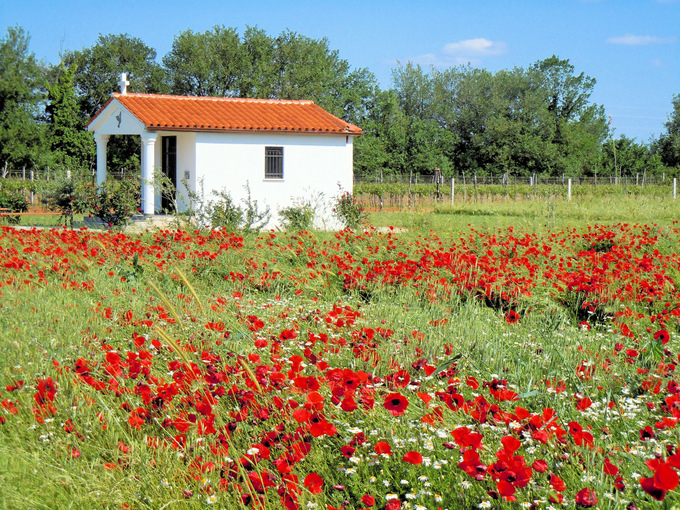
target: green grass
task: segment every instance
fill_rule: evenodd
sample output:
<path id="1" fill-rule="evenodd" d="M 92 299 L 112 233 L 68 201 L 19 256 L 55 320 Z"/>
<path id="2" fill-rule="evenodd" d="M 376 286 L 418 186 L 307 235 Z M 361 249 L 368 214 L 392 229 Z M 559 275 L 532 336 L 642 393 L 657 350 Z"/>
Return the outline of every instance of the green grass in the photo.
<path id="1" fill-rule="evenodd" d="M 639 430 L 670 415 L 663 408 L 680 346 L 680 324 L 668 319 L 671 336 L 663 366 L 652 350 L 652 334 L 660 326 L 649 317 L 660 309 L 679 310 L 678 202 L 605 198 L 588 200 L 473 203 L 438 207 L 434 212 L 371 213 L 371 225 L 408 229 L 395 234 L 314 232 L 307 234 L 276 232 L 244 236 L 242 247 L 223 238 L 180 233 L 147 233 L 130 237 L 106 233 L 1 233 L 0 398 L 17 403 L 17 414 L 0 407 L 0 482 L 3 486 L 0 509 L 95 508 L 246 508 L 234 486 L 246 487 L 241 468 L 230 471 L 230 459 L 241 459 L 263 435 L 279 428 L 294 437 L 298 423 L 274 404 L 273 397 L 304 408 L 308 392 L 292 389 L 292 383 L 259 394 L 237 359 L 259 372 L 263 386 L 275 372 L 292 381 L 293 354 L 303 359 L 300 375 L 319 377 L 328 419 L 339 430 L 335 436 L 310 437 L 304 430 L 295 438 L 312 444 L 309 455 L 295 464 L 301 508 L 362 508 L 361 496 L 374 495 L 377 508 L 385 508 L 388 494 L 397 494 L 408 508 L 476 509 L 486 501 L 494 508 L 519 508 L 488 496 L 497 486 L 488 476 L 479 482 L 459 469 L 460 447 L 448 448 L 452 430 L 464 425 L 483 434 L 482 462 L 493 464 L 504 436 L 513 435 L 523 442 L 518 453 L 528 464 L 543 458 L 550 464 L 548 473 L 533 472 L 533 483 L 516 491 L 518 501 L 548 507 L 550 471 L 564 478 L 566 508 L 573 508 L 576 492 L 587 486 L 596 489 L 600 508 L 663 508 L 643 492 L 637 479 L 652 473 L 645 463 L 668 446 L 680 444 L 680 426 L 657 431 L 654 441 L 641 441 Z M 432 253 L 445 254 L 464 236 L 477 258 L 466 270 L 482 272 L 483 259 L 513 248 L 528 258 L 536 256 L 538 269 L 567 260 L 588 277 L 590 265 L 575 254 L 589 247 L 588 226 L 621 223 L 658 224 L 656 228 L 604 229 L 619 244 L 654 239 L 655 244 L 634 246 L 628 259 L 657 251 L 664 270 L 624 272 L 627 284 L 656 273 L 667 275 L 666 295 L 638 303 L 615 300 L 606 304 L 606 312 L 629 310 L 638 314 L 627 322 L 638 337 L 624 339 L 611 321 L 596 322 L 586 331 L 577 318 L 578 293 L 561 300 L 554 297 L 553 278 L 538 273 L 532 295 L 516 297 L 520 321 L 510 325 L 500 304 L 477 299 L 484 286 L 455 294 L 455 263 L 434 267 Z M 565 432 L 574 420 L 593 432 L 595 447 L 577 446 L 567 431 L 564 442 L 533 440 L 522 418 L 477 420 L 462 410 L 450 410 L 434 394 L 458 392 L 470 403 L 480 396 L 505 413 L 555 411 Z M 147 437 L 170 439 L 178 432 L 164 420 L 199 415 L 197 400 L 223 386 L 226 391 L 214 403 L 215 424 L 225 432 L 229 453 L 212 454 L 213 435 L 200 436 L 192 425 L 186 449 L 148 446 Z M 383 379 L 361 398 L 375 398 L 374 409 L 341 410 L 325 378 L 329 371 L 314 366 L 310 353 L 334 367 Z M 142 389 L 170 382 L 181 371 L 169 365 L 186 357 L 207 373 L 208 354 L 221 357 L 212 368 L 228 377 L 224 384 L 196 381 L 173 402 L 144 404 Z M 121 389 L 96 390 L 80 380 L 74 369 L 80 357 L 90 362 L 92 373 L 110 385 L 107 355 L 113 350 L 124 358 L 143 349 L 154 352 L 148 375 L 115 378 Z M 54 414 L 39 424 L 33 414 L 37 381 L 49 377 L 58 382 Z M 406 261 L 411 264 L 387 284 L 374 280 L 347 286 L 346 274 L 361 273 Z M 534 256 L 520 245 L 505 246 L 509 228 L 538 236 L 538 252 L 546 242 L 553 252 Z M 382 401 L 392 390 L 407 396 L 410 404 L 403 416 L 389 416 Z M 621 494 L 613 489 L 613 477 L 602 472 L 605 455 L 618 465 L 628 489 Z M 520 400 L 495 401 L 487 384 L 503 378 Z M 150 320 L 185 349 L 150 348 L 151 340 L 161 336 L 144 322 Z M 455 358 L 457 363 L 447 377 L 426 377 L 418 361 L 441 367 Z M 257 418 L 251 407 L 248 418 L 237 422 L 232 413 L 247 406 L 246 401 L 265 407 L 270 418 Z M 340 453 L 358 431 L 366 433 L 366 446 L 358 446 L 352 461 Z M 130 408 L 151 408 L 152 416 L 137 429 L 129 425 Z M 324 479 L 323 491 L 315 496 L 302 482 L 313 471 Z M 414 467 L 401 459 L 406 450 L 420 451 L 430 461 Z M 370 455 L 376 441 L 390 442 L 395 454 L 388 458 Z M 393 387 L 388 379 L 401 369 L 409 373 L 411 387 Z M 179 325 L 162 316 L 165 298 L 181 317 Z M 279 484 L 282 476 L 272 462 L 264 459 L 256 469 L 269 471 Z M 443 420 L 430 426 L 420 419 L 442 406 Z M 470 235 L 470 228 L 497 234 L 500 243 L 483 244 L 491 238 Z M 282 508 L 275 488 L 268 491 L 266 509 Z M 280 352 L 270 350 L 286 330 L 295 330 L 298 338 L 282 341 Z M 278 439 L 271 444 L 272 459 L 290 452 Z M 641 352 L 635 361 L 615 346 L 618 341 Z M 603 251 L 604 272 L 632 261 L 608 259 Z M 659 395 L 646 390 L 644 384 L 657 378 L 664 383 Z M 264 328 L 253 334 L 249 329 L 248 315 L 262 319 Z M 215 463 L 214 469 L 190 470 L 197 458 Z M 677 505 L 680 495 L 676 489 L 666 494 L 667 509 Z M 575 408 L 581 396 L 591 398 L 594 404 L 584 412 Z M 337 323 L 337 310 L 351 311 L 356 320 Z M 545 381 L 563 381 L 565 392 L 550 391 Z M 521 277 L 527 275 L 522 266 L 510 266 Z M 217 490 L 222 476 L 231 489 Z M 19 390 L 7 390 L 19 380 L 26 384 Z M 501 284 L 491 282 L 491 292 L 503 291 Z M 485 270 L 491 275 L 498 265 L 489 262 Z M 408 271 L 422 271 L 423 277 L 408 277 Z M 267 340 L 267 347 L 256 347 L 255 340 Z M 205 327 L 222 322 L 223 331 Z M 480 388 L 465 383 L 474 376 Z M 189 289 L 175 267 L 191 282 Z M 17 269 L 16 258 L 29 263 Z M 65 431 L 69 419 L 76 430 Z M 123 453 L 119 441 L 131 448 Z"/>
<path id="2" fill-rule="evenodd" d="M 584 197 L 574 198 L 570 202 L 563 199 L 546 200 L 542 199 L 522 201 L 472 202 L 437 205 L 432 212 L 416 208 L 412 211 L 398 212 L 375 212 L 370 214 L 369 223 L 377 227 L 391 226 L 416 230 L 431 229 L 441 232 L 468 230 L 468 225 L 478 228 L 503 228 L 512 227 L 524 230 L 539 231 L 569 227 L 582 228 L 595 223 L 604 224 L 627 223 L 649 223 L 661 225 L 672 225 L 680 219 L 680 200 L 664 199 L 649 197 Z"/>

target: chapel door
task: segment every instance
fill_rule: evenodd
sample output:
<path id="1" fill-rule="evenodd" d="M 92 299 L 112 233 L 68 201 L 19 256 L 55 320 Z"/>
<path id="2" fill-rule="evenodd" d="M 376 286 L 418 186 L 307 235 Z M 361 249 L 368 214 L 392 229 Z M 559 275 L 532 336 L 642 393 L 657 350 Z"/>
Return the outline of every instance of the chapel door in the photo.
<path id="1" fill-rule="evenodd" d="M 162 136 L 162 172 L 168 179 L 172 186 L 161 186 L 161 207 L 164 212 L 173 212 L 175 208 L 175 203 L 177 183 L 177 156 L 176 152 L 177 144 L 177 136 Z"/>

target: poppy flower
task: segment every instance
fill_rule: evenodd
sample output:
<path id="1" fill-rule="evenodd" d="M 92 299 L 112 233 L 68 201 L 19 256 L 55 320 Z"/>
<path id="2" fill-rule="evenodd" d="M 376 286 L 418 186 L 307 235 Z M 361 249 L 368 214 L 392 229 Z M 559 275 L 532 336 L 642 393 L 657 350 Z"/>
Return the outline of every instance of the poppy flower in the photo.
<path id="1" fill-rule="evenodd" d="M 594 507 L 597 503 L 598 499 L 594 490 L 588 488 L 584 488 L 578 492 L 575 499 L 576 505 L 586 508 Z"/>
<path id="2" fill-rule="evenodd" d="M 520 318 L 519 314 L 515 311 L 511 310 L 507 312 L 505 319 L 507 324 L 513 324 L 518 322 Z"/>
<path id="3" fill-rule="evenodd" d="M 370 507 L 374 505 L 375 503 L 375 498 L 372 496 L 367 494 L 363 496 L 362 496 L 361 500 L 362 504 L 367 506 Z"/>
<path id="4" fill-rule="evenodd" d="M 662 329 L 656 332 L 655 332 L 653 336 L 655 340 L 660 340 L 663 346 L 664 346 L 669 342 L 670 338 L 668 331 L 666 329 Z"/>
<path id="5" fill-rule="evenodd" d="M 398 393 L 392 393 L 385 396 L 384 406 L 388 411 L 391 414 L 396 417 L 404 414 L 409 404 L 408 400 L 402 395 Z"/>
<path id="6" fill-rule="evenodd" d="M 383 454 L 388 455 L 392 455 L 392 452 L 391 447 L 387 442 L 381 441 L 374 445 L 374 449 L 376 453 L 380 455 Z"/>
<path id="7" fill-rule="evenodd" d="M 322 492 L 322 489 L 324 482 L 323 480 L 317 473 L 313 472 L 306 476 L 304 483 L 305 487 L 307 487 L 312 494 L 318 494 Z"/>
<path id="8" fill-rule="evenodd" d="M 407 462 L 414 465 L 418 465 L 422 463 L 423 459 L 422 455 L 418 452 L 414 451 L 410 451 L 405 453 L 402 459 L 405 462 Z"/>

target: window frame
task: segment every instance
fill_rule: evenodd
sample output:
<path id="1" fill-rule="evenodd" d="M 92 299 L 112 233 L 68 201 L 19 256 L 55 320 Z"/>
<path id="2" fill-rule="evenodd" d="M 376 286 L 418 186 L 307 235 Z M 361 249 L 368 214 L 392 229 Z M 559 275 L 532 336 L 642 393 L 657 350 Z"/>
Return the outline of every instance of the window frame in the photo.
<path id="1" fill-rule="evenodd" d="M 265 180 L 283 180 L 284 176 L 284 146 L 265 146 L 264 177 Z"/>

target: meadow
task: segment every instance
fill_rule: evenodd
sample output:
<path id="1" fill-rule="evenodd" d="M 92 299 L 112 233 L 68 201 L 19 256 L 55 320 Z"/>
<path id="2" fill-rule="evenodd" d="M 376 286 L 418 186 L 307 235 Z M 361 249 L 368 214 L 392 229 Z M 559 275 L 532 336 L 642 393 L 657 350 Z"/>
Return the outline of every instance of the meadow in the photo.
<path id="1" fill-rule="evenodd" d="M 366 230 L 331 232 L 263 232 L 251 235 L 185 228 L 132 234 L 110 231 L 0 228 L 0 508 L 156 509 L 167 508 L 339 509 L 592 508 L 613 509 L 674 508 L 680 504 L 680 385 L 675 373 L 680 354 L 680 205 L 659 197 L 601 198 L 589 200 L 461 204 L 399 213 L 374 213 Z"/>

